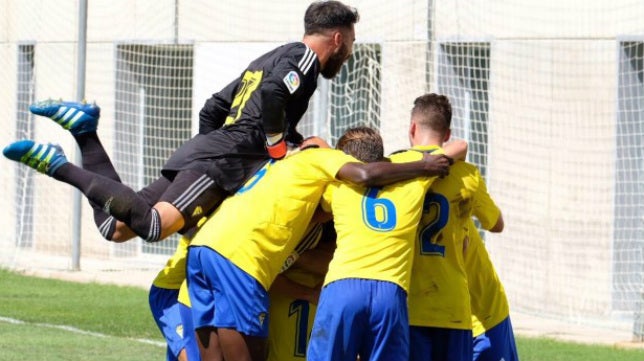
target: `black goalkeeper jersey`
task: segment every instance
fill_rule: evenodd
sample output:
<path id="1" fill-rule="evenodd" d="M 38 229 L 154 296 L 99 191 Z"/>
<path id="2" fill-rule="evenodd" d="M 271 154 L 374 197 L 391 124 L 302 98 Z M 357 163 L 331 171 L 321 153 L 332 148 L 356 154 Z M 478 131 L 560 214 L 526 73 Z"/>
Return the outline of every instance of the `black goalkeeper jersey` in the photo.
<path id="1" fill-rule="evenodd" d="M 285 133 L 287 141 L 298 144 L 302 139 L 301 135 L 295 131 L 295 127 L 307 109 L 309 100 L 316 88 L 320 65 L 317 55 L 302 42 L 283 45 L 261 56 L 252 62 L 238 78 L 208 99 L 200 112 L 199 134 L 189 140 L 176 150 L 163 168 L 162 174 L 172 180 L 178 171 L 191 169 L 206 173 L 212 178 L 226 191 L 235 191 L 269 158 L 265 148 L 265 133 Z"/>

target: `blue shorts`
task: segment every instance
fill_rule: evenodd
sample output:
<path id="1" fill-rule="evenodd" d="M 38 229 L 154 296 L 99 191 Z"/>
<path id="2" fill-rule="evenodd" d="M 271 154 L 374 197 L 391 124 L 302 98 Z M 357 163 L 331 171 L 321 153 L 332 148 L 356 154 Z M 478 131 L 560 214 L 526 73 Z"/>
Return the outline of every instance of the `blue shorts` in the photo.
<path id="1" fill-rule="evenodd" d="M 472 330 L 464 330 L 432 327 L 410 326 L 410 360 L 419 361 L 440 361 L 444 360 L 455 361 L 472 361 Z"/>
<path id="2" fill-rule="evenodd" d="M 496 361 L 502 359 L 506 361 L 517 361 L 519 360 L 512 327 L 509 315 L 505 320 L 484 333 L 474 338 L 473 354 L 473 361 Z"/>
<path id="3" fill-rule="evenodd" d="M 325 286 L 321 293 L 307 353 L 307 361 L 355 361 L 358 354 L 364 360 L 409 361 L 409 331 L 406 292 L 396 284 L 384 281 L 350 278 L 335 281 Z"/>
<path id="4" fill-rule="evenodd" d="M 179 310 L 181 318 L 184 328 L 184 334 L 185 348 L 188 360 L 200 360 L 200 353 L 194 328 L 192 320 L 192 314 L 191 308 L 179 302 Z"/>
<path id="5" fill-rule="evenodd" d="M 191 246 L 188 251 L 187 272 L 187 279 L 189 295 L 192 306 L 192 312 L 194 328 L 210 327 L 235 329 L 242 334 L 267 338 L 269 317 L 268 315 L 269 299 L 267 292 L 259 282 L 212 249 L 205 246 Z"/>
<path id="6" fill-rule="evenodd" d="M 183 338 L 184 330 L 179 311 L 178 296 L 178 289 L 167 289 L 159 288 L 153 285 L 150 289 L 149 294 L 149 304 L 153 317 L 164 337 L 167 345 L 166 361 L 176 361 L 180 351 L 185 347 L 185 339 Z"/>

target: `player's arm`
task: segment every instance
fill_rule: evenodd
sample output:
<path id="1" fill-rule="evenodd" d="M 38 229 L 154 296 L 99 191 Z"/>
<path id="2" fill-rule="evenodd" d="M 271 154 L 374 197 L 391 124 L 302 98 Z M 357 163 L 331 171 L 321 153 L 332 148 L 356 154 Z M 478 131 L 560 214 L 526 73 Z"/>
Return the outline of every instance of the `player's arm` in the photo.
<path id="1" fill-rule="evenodd" d="M 270 288 L 270 292 L 278 292 L 293 298 L 305 300 L 316 305 L 320 295 L 320 287 L 311 288 L 293 281 L 283 275 L 279 274 L 275 279 Z"/>
<path id="2" fill-rule="evenodd" d="M 350 182 L 358 185 L 368 187 L 385 185 L 422 176 L 437 176 L 442 177 L 449 174 L 449 167 L 453 162 L 450 158 L 444 155 L 432 155 L 424 152 L 422 160 L 418 161 L 402 163 L 381 162 L 363 163 L 350 162 L 341 167 L 336 176 L 337 179 Z"/>
<path id="3" fill-rule="evenodd" d="M 482 227 L 490 232 L 498 233 L 503 231 L 504 227 L 504 222 L 501 210 L 496 204 L 488 192 L 485 182 L 478 172 L 477 169 L 477 177 L 479 180 L 479 185 L 474 197 L 473 215 L 478 219 Z"/>
<path id="4" fill-rule="evenodd" d="M 296 125 L 306 111 L 308 106 L 308 102 L 302 102 L 295 105 L 291 106 L 286 113 L 286 119 L 287 129 L 285 137 L 286 142 L 290 143 L 290 145 L 296 146 L 300 146 L 305 138 L 295 129 Z"/>
<path id="5" fill-rule="evenodd" d="M 199 134 L 205 134 L 211 131 L 222 127 L 225 122 L 226 118 L 229 114 L 233 98 L 237 88 L 237 86 L 240 82 L 241 76 L 229 84 L 219 92 L 214 94 L 206 101 L 199 114 Z"/>
<path id="6" fill-rule="evenodd" d="M 262 103 L 262 121 L 267 140 L 267 149 L 271 157 L 275 159 L 280 159 L 284 157 L 286 152 L 286 138 L 287 132 L 294 132 L 294 129 L 287 129 L 289 119 L 294 125 L 306 110 L 306 106 L 302 106 L 298 109 L 290 110 L 288 115 L 286 112 L 286 108 L 292 98 L 299 96 L 304 87 L 302 83 L 308 78 L 301 72 L 295 59 L 288 57 L 281 60 L 275 67 L 272 72 L 263 79 L 260 88 Z M 294 134 L 289 137 L 298 140 Z"/>
<path id="7" fill-rule="evenodd" d="M 487 230 L 494 233 L 499 233 L 503 231 L 504 227 L 504 222 L 502 214 L 503 213 L 499 213 L 499 216 L 495 225 L 491 228 Z"/>
<path id="8" fill-rule="evenodd" d="M 443 145 L 443 149 L 446 155 L 454 159 L 463 161 L 466 159 L 468 148 L 468 143 L 464 140 L 455 140 L 450 142 Z"/>

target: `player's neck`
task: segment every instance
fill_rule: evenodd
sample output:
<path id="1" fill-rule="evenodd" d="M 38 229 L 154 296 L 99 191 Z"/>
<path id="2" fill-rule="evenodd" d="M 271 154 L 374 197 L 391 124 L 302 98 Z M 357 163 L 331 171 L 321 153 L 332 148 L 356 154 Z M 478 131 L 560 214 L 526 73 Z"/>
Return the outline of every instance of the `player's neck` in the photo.
<path id="1" fill-rule="evenodd" d="M 315 52 L 323 69 L 327 61 L 332 54 L 332 50 L 329 44 L 328 36 L 320 34 L 313 34 L 311 35 L 304 35 L 302 42 L 305 44 Z"/>
<path id="2" fill-rule="evenodd" d="M 428 134 L 420 135 L 422 134 L 417 134 L 412 140 L 412 146 L 437 146 L 442 147 L 443 143 L 441 138 Z"/>

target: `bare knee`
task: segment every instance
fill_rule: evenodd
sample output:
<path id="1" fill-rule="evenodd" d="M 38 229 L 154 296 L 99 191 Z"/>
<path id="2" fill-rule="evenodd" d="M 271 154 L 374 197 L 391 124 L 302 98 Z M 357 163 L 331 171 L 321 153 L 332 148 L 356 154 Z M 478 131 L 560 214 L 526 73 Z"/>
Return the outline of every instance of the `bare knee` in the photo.
<path id="1" fill-rule="evenodd" d="M 137 236 L 126 224 L 117 220 L 114 232 L 111 237 L 110 241 L 117 243 L 122 243 L 132 239 Z"/>

